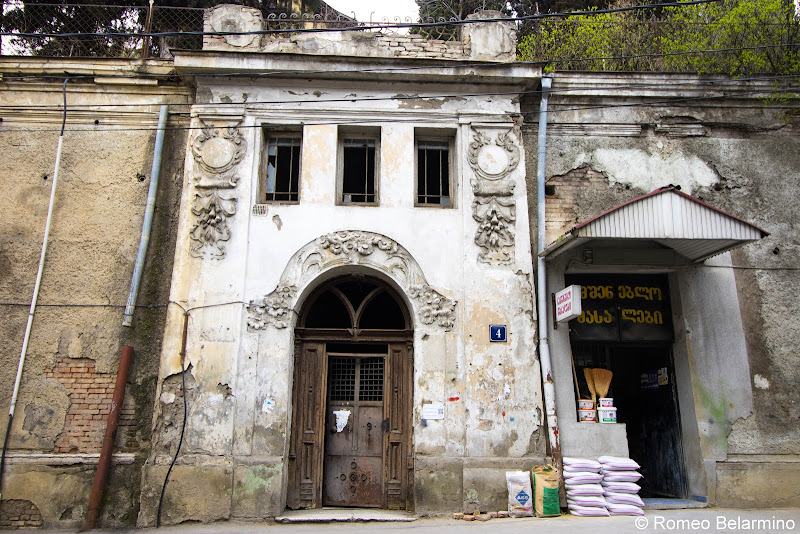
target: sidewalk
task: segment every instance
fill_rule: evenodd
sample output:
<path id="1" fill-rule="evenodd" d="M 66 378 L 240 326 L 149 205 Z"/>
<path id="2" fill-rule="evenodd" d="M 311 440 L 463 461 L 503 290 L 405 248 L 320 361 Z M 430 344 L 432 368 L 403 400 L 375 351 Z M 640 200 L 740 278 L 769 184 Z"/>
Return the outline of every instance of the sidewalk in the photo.
<path id="1" fill-rule="evenodd" d="M 519 518 L 495 519 L 485 522 L 468 522 L 444 518 L 421 518 L 411 522 L 376 522 L 280 523 L 272 521 L 257 523 L 235 522 L 224 522 L 209 524 L 192 523 L 158 528 L 119 530 L 98 529 L 91 532 L 99 534 L 119 534 L 129 532 L 139 534 L 246 534 L 255 533 L 282 534 L 314 534 L 356 532 L 363 533 L 389 533 L 401 531 L 411 534 L 445 534 L 462 532 L 472 534 L 560 533 L 591 534 L 648 533 L 736 533 L 740 532 L 759 533 L 800 533 L 800 509 L 758 510 L 707 509 L 688 510 L 659 510 L 647 511 L 644 517 L 623 516 L 599 518 L 590 518 L 565 515 L 555 518 Z M 23 532 L 74 533 L 78 529 L 26 530 Z"/>

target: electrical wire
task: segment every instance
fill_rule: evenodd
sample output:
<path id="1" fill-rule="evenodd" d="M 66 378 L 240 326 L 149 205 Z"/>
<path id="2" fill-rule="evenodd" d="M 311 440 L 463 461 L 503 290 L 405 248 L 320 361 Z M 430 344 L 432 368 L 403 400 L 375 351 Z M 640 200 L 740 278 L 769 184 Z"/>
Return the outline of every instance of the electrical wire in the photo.
<path id="1" fill-rule="evenodd" d="M 585 110 L 643 107 L 693 102 L 729 99 L 768 94 L 784 95 L 787 91 L 794 92 L 800 91 L 800 86 L 795 86 L 778 89 L 754 91 L 732 94 L 710 95 L 701 96 L 626 103 L 579 106 L 554 103 L 550 113 L 562 113 Z M 304 120 L 300 123 L 305 126 L 324 125 L 353 125 L 421 122 L 420 117 L 373 118 L 367 117 L 345 120 L 334 118 L 323 120 Z M 143 126 L 139 127 L 121 126 L 96 126 L 68 128 L 69 132 L 118 132 L 155 131 L 157 127 Z M 7 132 L 52 132 L 58 130 L 51 128 L 8 128 L 0 127 L 0 133 Z M 529 115 L 536 115 L 537 111 L 510 111 L 490 114 L 495 117 L 506 117 L 510 118 Z M 453 117 L 425 116 L 424 122 L 433 123 L 452 123 Z M 205 126 L 186 126 L 172 125 L 164 130 L 187 131 L 201 131 Z M 241 124 L 236 127 L 240 129 L 256 129 L 264 126 L 260 123 L 246 125 Z M 796 105 L 775 103 L 776 107 L 795 109 Z M 726 105 L 726 108 L 734 108 L 749 109 L 753 106 L 736 106 Z"/>
<path id="2" fill-rule="evenodd" d="M 320 104 L 342 102 L 368 102 L 402 100 L 437 99 L 467 97 L 502 96 L 535 95 L 542 94 L 540 89 L 527 90 L 499 91 L 483 92 L 395 95 L 378 97 L 358 96 L 324 99 L 304 99 L 288 100 L 284 99 L 235 102 L 215 102 L 207 104 L 201 104 L 185 102 L 168 104 L 172 106 L 197 106 L 210 105 L 223 107 L 234 106 L 238 107 L 243 106 L 248 107 L 256 105 L 299 104 L 307 103 Z M 796 75 L 757 76 L 733 79 L 719 78 L 708 80 L 697 80 L 694 85 L 715 85 L 733 82 L 739 84 L 745 82 L 761 82 L 785 80 L 800 80 L 800 73 Z M 130 109 L 149 108 L 163 104 L 155 101 L 147 103 L 87 104 L 83 106 L 73 106 L 74 111 L 91 112 L 103 109 Z M 40 110 L 44 111 L 60 110 L 60 106 L 49 104 L 28 104 L 24 106 L 12 104 L 0 104 L 0 110 L 19 111 Z M 624 90 L 649 89 L 651 85 L 641 84 L 614 85 L 614 91 Z M 553 90 L 551 94 L 563 95 L 568 93 L 585 91 L 585 88 L 565 88 Z M 786 89 L 780 88 L 766 91 L 781 91 Z M 188 115 L 188 110 L 179 114 Z M 749 94 L 759 91 L 751 91 Z M 730 90 L 727 94 L 731 96 Z"/>
<path id="3" fill-rule="evenodd" d="M 345 27 L 323 28 L 300 28 L 242 31 L 230 31 L 208 32 L 203 31 L 137 32 L 110 32 L 88 33 L 81 32 L 59 33 L 0 32 L 0 36 L 41 38 L 78 37 L 129 37 L 214 36 L 267 35 L 290 33 L 294 34 L 316 32 L 366 31 L 380 29 L 420 28 L 448 26 L 458 26 L 490 22 L 521 22 L 568 16 L 593 15 L 654 9 L 662 9 L 666 7 L 678 7 L 721 2 L 725 0 L 692 0 L 680 2 L 670 2 L 658 4 L 646 4 L 614 8 L 566 12 L 540 13 L 525 16 L 492 18 L 472 18 L 457 20 L 410 23 L 395 23 L 367 24 Z M 274 21 L 278 23 L 295 22 L 305 22 L 300 18 L 278 19 L 266 19 L 267 23 Z M 316 19 L 308 22 L 321 22 Z"/>

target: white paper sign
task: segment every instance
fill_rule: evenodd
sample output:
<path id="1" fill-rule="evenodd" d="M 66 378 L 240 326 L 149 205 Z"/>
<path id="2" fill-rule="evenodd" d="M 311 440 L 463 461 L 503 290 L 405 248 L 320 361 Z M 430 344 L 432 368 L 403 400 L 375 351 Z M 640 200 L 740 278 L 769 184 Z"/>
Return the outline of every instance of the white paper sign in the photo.
<path id="1" fill-rule="evenodd" d="M 336 425 L 336 432 L 341 433 L 344 429 L 349 421 L 349 417 L 351 413 L 350 410 L 336 410 L 332 413 L 334 413 Z"/>
<path id="2" fill-rule="evenodd" d="M 430 403 L 428 404 L 422 404 L 422 419 L 427 420 L 439 420 L 444 419 L 444 403 Z"/>

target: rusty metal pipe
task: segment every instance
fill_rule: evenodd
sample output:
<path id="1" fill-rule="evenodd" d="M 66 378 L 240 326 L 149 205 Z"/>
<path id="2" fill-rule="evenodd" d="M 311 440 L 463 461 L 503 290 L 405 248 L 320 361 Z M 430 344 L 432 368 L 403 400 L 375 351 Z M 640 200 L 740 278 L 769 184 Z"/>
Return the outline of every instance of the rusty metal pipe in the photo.
<path id="1" fill-rule="evenodd" d="M 101 502 L 110 470 L 115 439 L 120 417 L 120 412 L 124 399 L 128 373 L 134 350 L 133 346 L 125 345 L 122 350 L 118 372 L 110 409 L 107 420 L 107 424 L 97 469 L 90 497 L 87 516 L 82 531 L 94 529 L 100 512 Z"/>

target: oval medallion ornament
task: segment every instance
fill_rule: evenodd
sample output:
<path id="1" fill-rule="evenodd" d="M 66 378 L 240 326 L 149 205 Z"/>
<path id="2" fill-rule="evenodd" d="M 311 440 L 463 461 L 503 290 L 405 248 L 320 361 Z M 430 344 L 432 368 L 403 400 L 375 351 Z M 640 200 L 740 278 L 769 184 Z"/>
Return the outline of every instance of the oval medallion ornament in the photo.
<path id="1" fill-rule="evenodd" d="M 247 148 L 247 144 L 238 128 L 230 127 L 220 129 L 204 125 L 200 133 L 192 142 L 192 153 L 195 160 L 202 169 L 209 173 L 216 174 L 223 174 L 230 170 L 242 160 Z"/>
<path id="2" fill-rule="evenodd" d="M 509 132 L 498 134 L 493 143 L 485 133 L 476 131 L 468 151 L 468 160 L 472 169 L 481 178 L 488 180 L 498 180 L 503 178 L 513 171 L 519 165 L 520 151 Z"/>
<path id="3" fill-rule="evenodd" d="M 230 141 L 217 137 L 215 137 L 204 143 L 201 149 L 201 158 L 206 165 L 212 168 L 218 169 L 223 168 L 229 164 L 234 157 L 235 153 L 235 147 Z"/>

